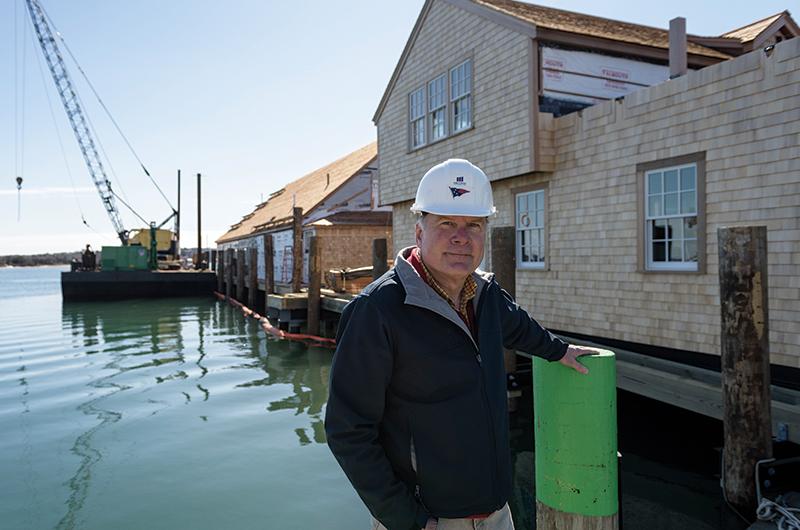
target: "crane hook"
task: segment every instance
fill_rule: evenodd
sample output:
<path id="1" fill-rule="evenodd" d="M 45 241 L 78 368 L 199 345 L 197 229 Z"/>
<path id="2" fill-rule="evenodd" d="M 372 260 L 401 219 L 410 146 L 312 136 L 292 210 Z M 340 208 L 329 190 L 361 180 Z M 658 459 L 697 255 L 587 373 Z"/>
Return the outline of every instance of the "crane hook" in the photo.
<path id="1" fill-rule="evenodd" d="M 18 176 L 17 178 L 16 176 L 17 189 L 20 190 L 21 190 L 23 179 L 23 178 Z"/>

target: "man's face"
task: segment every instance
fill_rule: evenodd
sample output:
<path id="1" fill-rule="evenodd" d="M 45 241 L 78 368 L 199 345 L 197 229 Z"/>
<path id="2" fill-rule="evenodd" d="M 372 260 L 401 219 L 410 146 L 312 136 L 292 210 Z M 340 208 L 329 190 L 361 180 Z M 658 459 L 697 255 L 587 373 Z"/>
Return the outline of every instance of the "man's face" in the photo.
<path id="1" fill-rule="evenodd" d="M 440 280 L 462 282 L 476 269 L 482 260 L 485 241 L 486 219 L 481 217 L 453 216 L 441 216 L 427 213 L 416 226 L 416 242 L 426 266 Z"/>

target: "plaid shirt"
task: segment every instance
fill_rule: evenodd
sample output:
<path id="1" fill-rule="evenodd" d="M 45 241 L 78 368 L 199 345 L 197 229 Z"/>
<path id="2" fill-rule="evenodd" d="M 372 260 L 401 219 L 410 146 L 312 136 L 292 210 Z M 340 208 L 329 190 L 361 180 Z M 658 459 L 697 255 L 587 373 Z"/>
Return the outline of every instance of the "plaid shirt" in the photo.
<path id="1" fill-rule="evenodd" d="M 421 255 L 418 248 L 414 248 L 408 260 L 417 271 L 425 282 L 438 294 L 447 301 L 449 305 L 453 308 L 467 325 L 474 337 L 476 337 L 476 320 L 472 301 L 475 297 L 477 293 L 477 283 L 471 275 L 467 276 L 463 287 L 460 294 L 460 303 L 457 308 L 455 303 L 447 293 L 435 279 L 423 262 Z"/>

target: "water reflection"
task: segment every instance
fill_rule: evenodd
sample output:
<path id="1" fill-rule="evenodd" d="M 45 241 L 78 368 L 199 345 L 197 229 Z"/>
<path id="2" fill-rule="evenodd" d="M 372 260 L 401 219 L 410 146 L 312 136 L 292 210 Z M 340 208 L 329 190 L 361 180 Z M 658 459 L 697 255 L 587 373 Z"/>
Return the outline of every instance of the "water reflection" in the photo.
<path id="1" fill-rule="evenodd" d="M 327 399 L 329 370 L 332 351 L 299 343 L 275 340 L 267 337 L 253 321 L 243 318 L 239 311 L 217 302 L 191 304 L 166 301 L 132 302 L 133 309 L 123 302 L 108 304 L 64 303 L 62 313 L 62 325 L 87 353 L 113 353 L 113 361 L 102 368 L 116 371 L 95 384 L 103 384 L 127 371 L 171 367 L 153 376 L 156 385 L 185 381 L 193 383 L 190 389 L 183 385 L 175 390 L 184 406 L 195 401 L 208 402 L 215 386 L 202 382 L 210 373 L 207 366 L 208 350 L 218 353 L 222 344 L 226 355 L 234 354 L 240 360 L 228 359 L 225 370 L 239 370 L 248 378 L 238 382 L 233 387 L 242 389 L 278 385 L 290 385 L 291 393 L 279 399 L 271 399 L 266 406 L 266 412 L 294 411 L 294 415 L 307 417 L 309 423 L 304 427 L 293 426 L 294 435 L 301 446 L 313 443 L 325 444 L 323 410 Z M 255 368 L 263 375 L 251 377 Z M 208 421 L 208 414 L 200 415 L 202 421 Z M 216 355 L 213 362 L 220 362 Z"/>
<path id="2" fill-rule="evenodd" d="M 68 510 L 58 523 L 57 528 L 66 530 L 75 528 L 89 491 L 94 469 L 103 457 L 102 451 L 95 447 L 94 440 L 98 433 L 121 420 L 124 412 L 103 405 L 114 395 L 131 389 L 132 385 L 115 382 L 115 378 L 130 371 L 175 364 L 179 365 L 185 363 L 181 320 L 187 317 L 200 323 L 200 355 L 195 364 L 201 368 L 201 378 L 207 372 L 202 366 L 203 350 L 203 309 L 191 306 L 164 311 L 147 311 L 135 310 L 136 303 L 103 304 L 89 303 L 63 303 L 62 308 L 62 328 L 77 342 L 73 346 L 89 355 L 104 353 L 108 356 L 101 369 L 107 375 L 92 380 L 86 385 L 95 390 L 88 393 L 92 398 L 78 405 L 76 410 L 99 421 L 77 437 L 70 451 L 79 458 L 78 468 L 67 482 L 70 494 L 66 504 Z M 171 374 L 154 376 L 156 384 L 189 377 L 185 370 L 177 368 Z M 148 399 L 148 403 L 160 406 L 151 412 L 151 416 L 169 406 L 168 401 Z M 150 354 L 151 359 L 130 364 L 130 359 Z M 208 390 L 203 393 L 208 400 Z"/>
<path id="3" fill-rule="evenodd" d="M 321 444 L 326 443 L 322 413 L 328 394 L 328 380 L 332 352 L 328 349 L 318 348 L 307 348 L 302 345 L 295 344 L 296 355 L 289 358 L 290 363 L 277 367 L 276 357 L 266 357 L 264 365 L 265 371 L 276 376 L 274 382 L 284 382 L 292 385 L 294 393 L 280 400 L 271 402 L 268 407 L 268 411 L 289 410 L 294 410 L 296 415 L 306 414 L 310 421 L 310 434 L 308 428 L 296 428 L 295 433 L 301 446 L 315 442 Z"/>

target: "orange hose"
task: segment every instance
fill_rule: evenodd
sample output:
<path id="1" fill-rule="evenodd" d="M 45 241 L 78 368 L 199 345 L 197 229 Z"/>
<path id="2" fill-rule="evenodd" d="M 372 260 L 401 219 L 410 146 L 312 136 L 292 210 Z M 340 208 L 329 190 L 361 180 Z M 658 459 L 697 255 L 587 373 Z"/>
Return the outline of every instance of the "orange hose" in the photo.
<path id="1" fill-rule="evenodd" d="M 258 320 L 264 319 L 267 322 L 261 324 L 263 329 L 268 333 L 279 338 L 304 342 L 311 341 L 324 346 L 335 347 L 336 343 L 335 339 L 328 338 L 307 334 L 285 332 L 272 325 L 267 317 L 260 315 L 237 300 L 216 291 L 212 291 L 219 301 L 228 301 L 228 303 L 241 309 L 245 317 L 252 317 Z"/>

